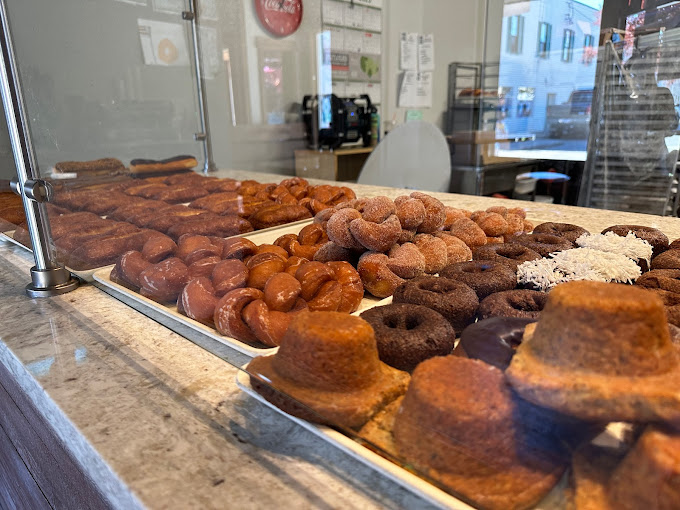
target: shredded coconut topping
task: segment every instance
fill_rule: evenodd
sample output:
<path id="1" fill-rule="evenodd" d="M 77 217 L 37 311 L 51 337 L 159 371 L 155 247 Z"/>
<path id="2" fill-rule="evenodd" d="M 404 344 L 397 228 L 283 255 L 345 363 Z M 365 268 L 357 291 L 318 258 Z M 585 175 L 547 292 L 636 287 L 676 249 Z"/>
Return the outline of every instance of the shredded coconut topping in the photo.
<path id="1" fill-rule="evenodd" d="M 576 241 L 577 245 L 584 248 L 590 248 L 606 252 L 620 254 L 636 261 L 640 259 L 646 260 L 649 266 L 652 255 L 652 247 L 650 243 L 644 240 L 637 238 L 631 231 L 624 237 L 611 232 L 603 234 L 582 234 Z"/>
<path id="2" fill-rule="evenodd" d="M 561 283 L 574 280 L 584 280 L 608 282 L 631 283 L 641 275 L 641 269 L 636 263 L 625 255 L 597 250 L 589 248 L 576 248 L 550 254 L 550 258 L 546 258 L 525 262 L 518 267 L 517 279 L 519 284 L 530 284 L 538 289 L 546 291 Z"/>

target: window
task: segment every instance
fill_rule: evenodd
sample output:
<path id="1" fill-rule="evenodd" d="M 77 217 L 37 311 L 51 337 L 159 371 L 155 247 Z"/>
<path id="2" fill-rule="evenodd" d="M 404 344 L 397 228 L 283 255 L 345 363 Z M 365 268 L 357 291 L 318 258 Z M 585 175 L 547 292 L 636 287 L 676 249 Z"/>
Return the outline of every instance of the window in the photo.
<path id="1" fill-rule="evenodd" d="M 575 34 L 573 30 L 569 29 L 565 29 L 563 35 L 562 49 L 561 60 L 564 62 L 571 62 L 573 58 L 574 38 Z"/>
<path id="2" fill-rule="evenodd" d="M 547 59 L 549 57 L 552 26 L 548 23 L 543 22 L 539 23 L 538 39 L 537 56 L 541 58 Z"/>
<path id="3" fill-rule="evenodd" d="M 594 39 L 593 35 L 587 34 L 584 39 L 584 43 L 583 56 L 582 60 L 585 65 L 590 65 L 594 59 L 597 55 L 597 51 L 594 47 Z"/>
<path id="4" fill-rule="evenodd" d="M 517 54 L 522 54 L 524 25 L 524 16 L 515 15 L 508 18 L 508 26 L 506 48 L 508 53 Z"/>

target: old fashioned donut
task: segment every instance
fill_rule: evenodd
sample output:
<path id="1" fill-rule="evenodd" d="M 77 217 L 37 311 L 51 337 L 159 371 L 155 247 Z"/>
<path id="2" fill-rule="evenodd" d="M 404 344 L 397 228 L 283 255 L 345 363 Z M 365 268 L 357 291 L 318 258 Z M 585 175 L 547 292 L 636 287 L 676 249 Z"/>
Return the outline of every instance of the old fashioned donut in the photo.
<path id="1" fill-rule="evenodd" d="M 426 359 L 436 356 L 444 356 L 451 353 L 455 339 L 455 332 L 447 320 L 440 314 L 433 310 L 422 306 L 404 303 L 394 303 L 383 306 L 378 306 L 363 312 L 360 317 L 367 321 L 374 330 L 380 359 L 384 362 L 398 369 L 411 372 L 418 364 Z"/>
<path id="2" fill-rule="evenodd" d="M 655 257 L 668 249 L 669 245 L 669 240 L 667 236 L 658 229 L 651 227 L 636 225 L 614 225 L 603 230 L 601 233 L 604 234 L 611 231 L 620 236 L 624 237 L 631 231 L 635 236 L 648 242 L 649 242 L 653 249 L 653 256 Z"/>
<path id="3" fill-rule="evenodd" d="M 481 360 L 502 370 L 508 367 L 517 347 L 522 341 L 526 325 L 533 323 L 537 319 L 512 317 L 493 317 L 476 322 L 465 328 L 461 334 L 460 341 L 453 354 Z"/>
<path id="4" fill-rule="evenodd" d="M 439 272 L 440 276 L 452 279 L 464 283 L 474 290 L 480 300 L 495 292 L 510 290 L 514 289 L 517 284 L 517 280 L 516 273 L 505 263 L 494 261 L 476 261 L 462 262 L 450 265 Z"/>
<path id="5" fill-rule="evenodd" d="M 513 236 L 512 239 L 511 244 L 518 244 L 526 247 L 538 253 L 543 257 L 547 257 L 550 253 L 562 251 L 573 248 L 573 244 L 565 238 L 547 234 L 535 234 L 523 233 Z"/>
<path id="6" fill-rule="evenodd" d="M 568 240 L 574 245 L 576 241 L 581 235 L 591 233 L 580 226 L 564 223 L 547 222 L 538 225 L 533 229 L 533 233 L 538 234 L 547 234 L 561 237 Z"/>
<path id="7" fill-rule="evenodd" d="M 494 293 L 483 299 L 479 306 L 478 316 L 480 320 L 492 317 L 514 317 L 535 319 L 537 320 L 548 298 L 548 294 L 543 292 L 526 289 L 512 290 Z"/>
<path id="8" fill-rule="evenodd" d="M 507 264 L 516 272 L 518 265 L 524 262 L 532 260 L 540 259 L 541 255 L 527 247 L 516 244 L 490 244 L 492 245 L 478 247 L 473 250 L 472 256 L 473 260 L 483 260 L 498 261 Z"/>
<path id="9" fill-rule="evenodd" d="M 680 294 L 680 269 L 656 269 L 643 274 L 635 281 L 635 285 L 650 289 L 660 289 Z"/>
<path id="10" fill-rule="evenodd" d="M 653 270 L 662 269 L 680 269 L 680 250 L 676 249 L 671 250 L 667 250 L 654 257 L 652 260 L 650 268 Z"/>
<path id="11" fill-rule="evenodd" d="M 486 234 L 475 222 L 468 218 L 465 217 L 454 220 L 449 230 L 450 234 L 455 236 L 462 240 L 465 244 L 471 248 L 486 245 Z"/>
<path id="12" fill-rule="evenodd" d="M 456 331 L 462 331 L 464 327 L 473 321 L 479 305 L 479 301 L 475 292 L 464 283 L 446 278 L 427 276 L 423 276 L 405 282 L 395 289 L 393 296 L 393 302 L 418 304 L 432 309 L 443 315 Z"/>

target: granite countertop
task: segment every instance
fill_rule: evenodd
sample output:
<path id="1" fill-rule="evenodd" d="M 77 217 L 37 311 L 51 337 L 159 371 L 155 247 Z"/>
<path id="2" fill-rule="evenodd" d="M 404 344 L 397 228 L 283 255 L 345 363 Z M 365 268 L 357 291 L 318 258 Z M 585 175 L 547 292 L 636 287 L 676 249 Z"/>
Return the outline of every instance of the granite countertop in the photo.
<path id="1" fill-rule="evenodd" d="M 321 440 L 297 425 L 242 393 L 235 385 L 236 367 L 248 361 L 244 355 L 187 331 L 174 332 L 164 326 L 162 317 L 148 317 L 89 284 L 63 296 L 38 300 L 30 299 L 23 293 L 33 261 L 29 252 L 0 240 L 0 311 L 5 318 L 0 323 L 0 360 L 114 506 L 160 508 L 254 508 L 273 507 L 302 508 L 429 508 L 428 503 Z M 666 232 L 671 240 L 680 237 L 680 219 L 461 195 L 432 193 L 448 205 L 472 209 L 509 204 L 526 208 L 529 220 L 571 222 L 595 232 L 617 223 L 653 225 Z M 398 196 L 405 191 L 373 186 L 350 185 L 361 196 Z M 279 181 L 285 176 L 233 171 L 218 174 L 241 179 L 252 178 L 265 182 Z"/>

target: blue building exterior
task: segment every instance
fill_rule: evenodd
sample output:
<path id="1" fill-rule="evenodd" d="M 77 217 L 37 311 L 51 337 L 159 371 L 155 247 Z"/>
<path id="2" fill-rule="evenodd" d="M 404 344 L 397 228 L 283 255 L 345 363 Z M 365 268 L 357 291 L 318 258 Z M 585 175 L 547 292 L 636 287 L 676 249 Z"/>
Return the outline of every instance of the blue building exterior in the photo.
<path id="1" fill-rule="evenodd" d="M 499 77 L 499 93 L 501 100 L 496 126 L 496 134 L 511 136 L 535 135 L 540 138 L 550 136 L 549 113 L 560 109 L 555 107 L 569 102 L 572 92 L 580 90 L 593 90 L 596 71 L 601 9 L 601 0 L 593 0 L 581 2 L 573 0 L 532 0 L 505 4 L 501 39 Z"/>

